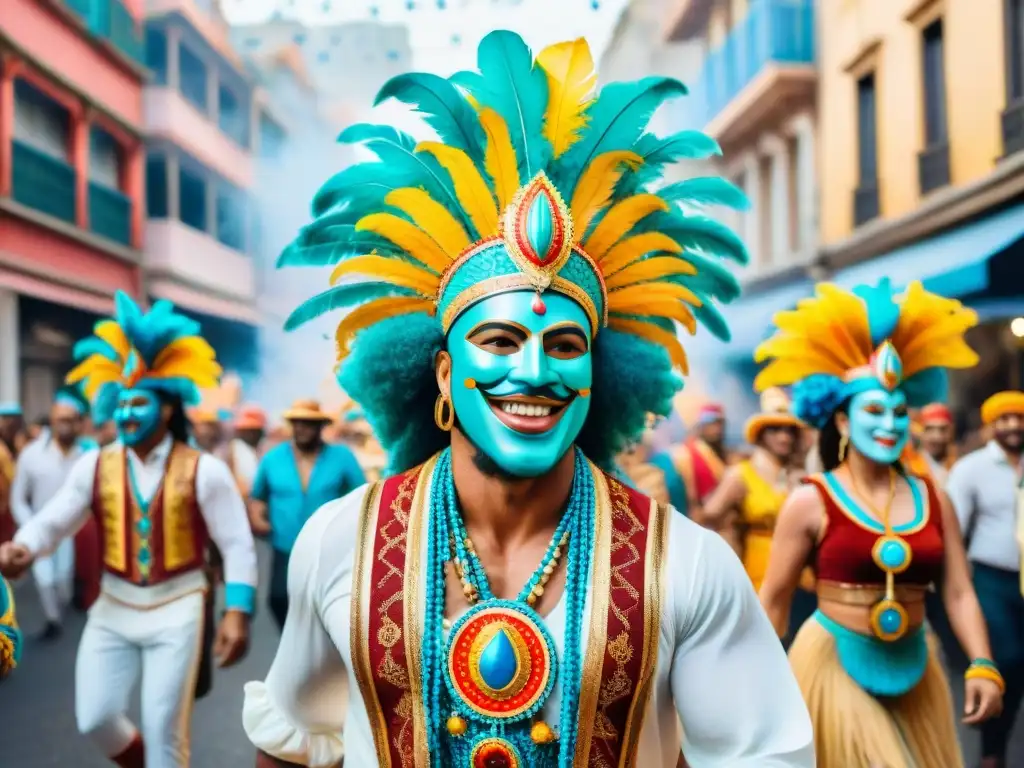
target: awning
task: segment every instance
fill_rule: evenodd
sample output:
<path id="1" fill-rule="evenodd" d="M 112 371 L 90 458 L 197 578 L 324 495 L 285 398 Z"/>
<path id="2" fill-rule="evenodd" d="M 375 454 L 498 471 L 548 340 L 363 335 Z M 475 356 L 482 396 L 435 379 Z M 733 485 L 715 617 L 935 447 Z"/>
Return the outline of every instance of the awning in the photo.
<path id="1" fill-rule="evenodd" d="M 921 280 L 928 290 L 954 299 L 988 289 L 988 261 L 1024 235 L 1024 205 L 1018 205 L 995 214 L 909 245 L 886 254 L 838 271 L 830 281 L 847 288 L 866 283 L 876 283 L 881 276 L 888 276 L 895 287 L 900 288 L 915 280 Z"/>

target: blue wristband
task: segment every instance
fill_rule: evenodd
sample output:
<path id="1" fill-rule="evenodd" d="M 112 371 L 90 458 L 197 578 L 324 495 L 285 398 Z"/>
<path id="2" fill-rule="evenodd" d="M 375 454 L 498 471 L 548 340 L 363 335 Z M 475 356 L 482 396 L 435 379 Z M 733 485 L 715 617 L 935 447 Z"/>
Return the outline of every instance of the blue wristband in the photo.
<path id="1" fill-rule="evenodd" d="M 252 586 L 246 584 L 236 583 L 228 583 L 225 587 L 225 606 L 227 610 L 232 610 L 242 612 L 249 615 L 253 613 L 255 605 L 256 589 Z"/>

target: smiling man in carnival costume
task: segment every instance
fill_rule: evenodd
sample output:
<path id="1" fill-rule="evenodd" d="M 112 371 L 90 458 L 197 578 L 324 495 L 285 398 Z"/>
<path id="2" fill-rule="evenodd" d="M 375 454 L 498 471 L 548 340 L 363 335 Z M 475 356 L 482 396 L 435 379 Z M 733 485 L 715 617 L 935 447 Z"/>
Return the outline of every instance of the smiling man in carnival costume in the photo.
<path id="1" fill-rule="evenodd" d="M 595 97 L 593 63 L 584 40 L 553 45 L 536 58 L 513 32 L 493 32 L 478 47 L 479 72 L 404 75 L 389 81 L 378 95 L 416 105 L 444 142 L 421 143 L 388 126 L 353 125 L 341 140 L 364 142 L 383 162 L 355 165 L 328 182 L 314 201 L 315 220 L 281 259 L 290 264 L 335 264 L 334 279 L 358 274 L 364 281 L 341 283 L 295 311 L 291 326 L 337 308 L 354 307 L 337 328 L 341 386 L 362 406 L 398 474 L 325 506 L 308 522 L 295 546 L 288 580 L 292 603 L 276 659 L 265 682 L 247 685 L 244 721 L 261 765 L 462 767 L 677 766 L 681 749 L 700 768 L 812 768 L 814 761 L 808 717 L 783 654 L 738 561 L 721 540 L 600 471 L 644 429 L 649 413 L 668 414 L 686 362 L 673 322 L 695 329 L 698 320 L 725 335 L 712 300 L 735 297 L 738 286 L 716 257 L 745 258 L 742 245 L 730 231 L 704 216 L 683 214 L 677 203 L 736 202 L 741 193 L 721 179 L 699 179 L 648 192 L 666 162 L 714 153 L 714 142 L 693 131 L 658 140 L 643 129 L 654 109 L 685 88 L 666 77 L 609 85 Z"/>
<path id="2" fill-rule="evenodd" d="M 76 716 L 79 728 L 117 765 L 127 768 L 183 768 L 189 765 L 189 726 L 204 629 L 204 598 L 209 586 L 203 570 L 209 543 L 214 543 L 224 557 L 226 612 L 218 629 L 215 653 L 224 667 L 245 655 L 256 581 L 256 555 L 245 509 L 229 470 L 220 460 L 189 447 L 184 407 L 198 403 L 199 388 L 215 385 L 221 370 L 197 323 L 174 312 L 171 304 L 159 301 L 145 314 L 125 293 L 116 294 L 116 318 L 98 323 L 92 336 L 76 344 L 75 355 L 80 364 L 68 376 L 69 383 L 81 383 L 99 419 L 114 418 L 121 440 L 108 447 L 85 453 L 58 494 L 18 532 L 13 542 L 0 546 L 0 571 L 15 576 L 79 529 L 91 514 L 99 523 L 105 572 L 101 595 L 91 609 L 79 649 L 76 673 Z M 141 675 L 142 734 L 126 717 L 130 696 Z"/>

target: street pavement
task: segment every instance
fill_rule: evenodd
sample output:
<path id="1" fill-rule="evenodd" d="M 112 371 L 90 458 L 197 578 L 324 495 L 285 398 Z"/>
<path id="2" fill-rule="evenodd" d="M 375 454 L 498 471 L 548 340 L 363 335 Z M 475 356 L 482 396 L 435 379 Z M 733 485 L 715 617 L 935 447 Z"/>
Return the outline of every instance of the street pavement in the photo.
<path id="1" fill-rule="evenodd" d="M 68 617 L 63 635 L 53 643 L 43 644 L 33 639 L 43 624 L 35 588 L 28 576 L 15 585 L 18 619 L 27 636 L 21 663 L 14 673 L 0 685 L 0 768 L 110 768 L 110 764 L 77 732 L 74 715 L 74 674 L 77 645 L 85 620 L 84 614 L 74 613 Z M 252 626 L 252 641 L 248 657 L 234 668 L 216 671 L 213 691 L 196 703 L 192 721 L 192 768 L 252 768 L 255 754 L 241 726 L 242 689 L 246 682 L 264 677 L 274 656 L 279 636 L 277 628 L 264 606 L 265 600 L 261 594 L 258 612 Z M 269 558 L 266 551 L 261 551 L 261 582 L 267 584 Z M 131 717 L 138 723 L 137 705 Z"/>
<path id="2" fill-rule="evenodd" d="M 19 669 L 0 685 L 0 767 L 5 768 L 106 768 L 110 766 L 75 729 L 73 681 L 77 644 L 85 620 L 82 614 L 69 615 L 63 636 L 51 644 L 42 644 L 32 638 L 43 625 L 35 590 L 30 579 L 24 578 L 15 587 L 19 620 L 28 637 Z M 252 644 L 248 657 L 235 668 L 217 671 L 212 693 L 195 704 L 192 726 L 192 768 L 251 768 L 254 755 L 241 726 L 242 687 L 246 681 L 263 678 L 273 658 L 278 639 L 277 630 L 264 606 L 261 594 L 258 613 L 252 627 Z M 1018 720 L 1009 768 L 1024 767 L 1024 728 Z M 977 765 L 978 744 L 976 734 L 962 731 L 967 768 Z M 260 550 L 261 582 L 266 585 L 269 557 Z M 953 685 L 958 711 L 962 711 L 962 685 Z M 132 716 L 137 723 L 137 707 Z"/>

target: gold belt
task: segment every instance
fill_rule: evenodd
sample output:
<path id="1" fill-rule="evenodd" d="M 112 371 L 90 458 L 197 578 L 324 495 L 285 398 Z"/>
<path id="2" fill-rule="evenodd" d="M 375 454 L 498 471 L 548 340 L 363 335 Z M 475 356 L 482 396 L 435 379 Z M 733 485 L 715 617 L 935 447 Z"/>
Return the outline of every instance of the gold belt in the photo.
<path id="1" fill-rule="evenodd" d="M 850 584 L 832 581 L 818 581 L 816 587 L 816 593 L 819 599 L 849 605 L 870 607 L 885 598 L 885 586 L 881 584 Z M 895 592 L 894 599 L 901 604 L 917 603 L 923 601 L 928 590 L 928 585 L 906 584 L 895 586 Z"/>

